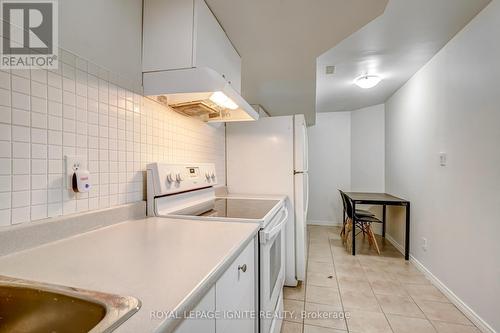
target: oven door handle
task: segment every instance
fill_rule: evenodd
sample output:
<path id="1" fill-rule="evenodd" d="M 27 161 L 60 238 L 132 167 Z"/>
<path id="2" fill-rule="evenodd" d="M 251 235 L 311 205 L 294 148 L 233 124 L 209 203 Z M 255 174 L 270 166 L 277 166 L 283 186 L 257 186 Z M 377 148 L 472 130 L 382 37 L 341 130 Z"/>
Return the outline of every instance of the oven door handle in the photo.
<path id="1" fill-rule="evenodd" d="M 268 231 L 264 230 L 260 231 L 260 244 L 264 244 L 275 238 L 278 233 L 282 230 L 284 225 L 286 224 L 288 216 L 288 209 L 284 207 L 284 215 L 281 221 L 270 230 Z"/>

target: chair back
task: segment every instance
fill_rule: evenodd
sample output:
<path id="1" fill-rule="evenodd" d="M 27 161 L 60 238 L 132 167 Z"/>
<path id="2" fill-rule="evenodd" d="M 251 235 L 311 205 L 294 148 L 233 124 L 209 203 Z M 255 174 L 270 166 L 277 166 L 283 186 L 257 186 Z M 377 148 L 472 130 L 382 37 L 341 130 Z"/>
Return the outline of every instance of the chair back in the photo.
<path id="1" fill-rule="evenodd" d="M 346 195 L 342 190 L 339 190 L 343 202 L 344 210 L 345 210 L 348 217 L 352 219 L 352 207 L 351 203 L 349 199 Z"/>

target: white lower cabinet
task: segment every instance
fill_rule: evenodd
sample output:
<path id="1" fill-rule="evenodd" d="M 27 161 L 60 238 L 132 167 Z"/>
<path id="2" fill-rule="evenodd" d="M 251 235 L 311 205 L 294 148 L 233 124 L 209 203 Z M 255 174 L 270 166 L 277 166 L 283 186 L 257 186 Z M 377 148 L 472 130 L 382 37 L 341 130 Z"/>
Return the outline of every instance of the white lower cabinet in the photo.
<path id="1" fill-rule="evenodd" d="M 206 313 L 208 312 L 217 314 L 217 318 L 207 319 L 202 318 L 192 319 L 185 319 L 178 327 L 174 333 L 256 333 L 258 326 L 258 319 L 253 317 L 257 310 L 257 290 L 256 251 L 256 241 L 254 238 L 231 264 L 210 290 L 194 308 L 191 313 L 199 312 Z"/>
<path id="2" fill-rule="evenodd" d="M 245 249 L 231 265 L 216 283 L 216 309 L 219 314 L 226 315 L 226 318 L 216 319 L 216 333 L 254 333 L 256 326 L 256 318 L 251 319 L 252 311 L 256 311 L 256 300 L 255 293 L 256 289 L 255 252 L 255 246 L 253 239 Z"/>
<path id="3" fill-rule="evenodd" d="M 216 320 L 212 317 L 211 319 L 199 318 L 188 318 L 182 321 L 175 331 L 175 333 L 216 333 Z M 214 285 L 210 290 L 195 307 L 191 311 L 191 313 L 215 313 L 215 302 L 216 298 L 215 289 Z"/>

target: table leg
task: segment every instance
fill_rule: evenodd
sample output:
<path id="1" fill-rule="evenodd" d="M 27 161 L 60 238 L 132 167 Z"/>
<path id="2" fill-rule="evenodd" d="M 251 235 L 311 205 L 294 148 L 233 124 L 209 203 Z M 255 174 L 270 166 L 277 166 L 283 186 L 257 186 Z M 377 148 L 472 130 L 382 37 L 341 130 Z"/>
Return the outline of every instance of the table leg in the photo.
<path id="1" fill-rule="evenodd" d="M 386 205 L 383 205 L 383 208 L 382 223 L 383 221 L 382 226 L 382 237 L 385 238 L 386 230 Z"/>
<path id="2" fill-rule="evenodd" d="M 356 209 L 356 205 L 354 201 L 352 203 L 352 254 L 354 257 L 355 253 L 355 247 L 356 225 L 356 217 L 355 213 Z"/>
<path id="3" fill-rule="evenodd" d="M 409 260 L 410 242 L 410 205 L 409 201 L 406 205 L 406 221 L 405 240 L 405 260 Z"/>

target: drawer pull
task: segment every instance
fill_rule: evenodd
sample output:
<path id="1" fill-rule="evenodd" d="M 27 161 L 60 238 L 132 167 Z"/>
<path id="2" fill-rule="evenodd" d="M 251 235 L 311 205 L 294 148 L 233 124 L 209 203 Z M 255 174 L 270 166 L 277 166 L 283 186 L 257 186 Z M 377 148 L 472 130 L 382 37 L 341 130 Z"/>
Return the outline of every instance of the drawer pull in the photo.
<path id="1" fill-rule="evenodd" d="M 239 271 L 241 270 L 244 274 L 247 270 L 247 265 L 245 264 L 241 265 L 238 266 L 238 271 Z"/>

